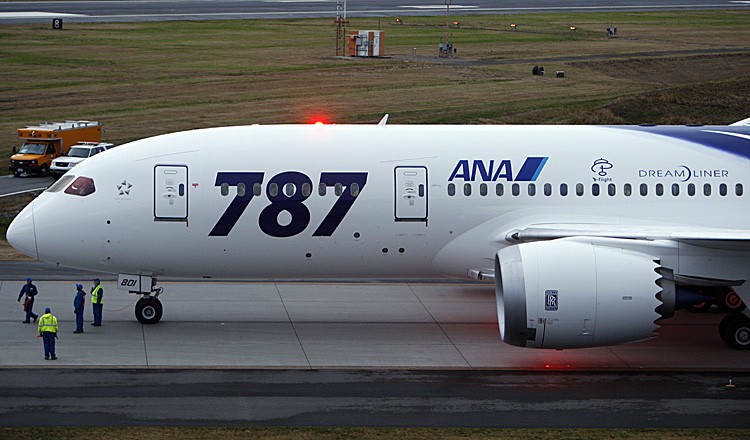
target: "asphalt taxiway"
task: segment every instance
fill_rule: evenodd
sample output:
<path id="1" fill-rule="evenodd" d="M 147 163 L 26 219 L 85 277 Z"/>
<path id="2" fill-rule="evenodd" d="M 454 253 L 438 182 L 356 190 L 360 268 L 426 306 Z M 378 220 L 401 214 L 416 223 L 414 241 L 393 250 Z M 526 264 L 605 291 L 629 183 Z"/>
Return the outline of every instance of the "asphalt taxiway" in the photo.
<path id="1" fill-rule="evenodd" d="M 735 376 L 736 387 L 727 387 L 727 378 L 720 375 L 688 373 L 511 373 L 499 371 L 305 370 L 244 370 L 166 369 L 146 370 L 48 369 L 0 370 L 0 426 L 84 426 L 107 427 L 159 426 L 321 426 L 432 427 L 509 427 L 724 428 L 746 428 L 750 426 L 750 375 Z"/>
<path id="2" fill-rule="evenodd" d="M 104 326 L 90 327 L 91 311 L 87 306 L 85 334 L 74 334 L 73 300 L 76 281 L 90 287 L 90 275 L 81 272 L 75 281 L 38 281 L 37 314 L 50 307 L 61 325 L 56 366 L 87 367 L 126 367 L 149 368 L 174 367 L 319 369 L 364 368 L 546 370 L 750 372 L 750 351 L 734 351 L 720 340 L 717 328 L 721 312 L 698 314 L 680 312 L 661 326 L 658 337 L 644 343 L 561 351 L 517 348 L 503 343 L 499 338 L 494 291 L 491 285 L 431 282 L 361 282 L 357 283 L 275 282 L 240 283 L 222 282 L 165 282 L 161 298 L 165 314 L 158 325 L 142 325 L 133 318 L 136 295 L 115 289 L 114 281 L 104 281 Z M 35 324 L 22 324 L 23 310 L 16 300 L 24 279 L 0 281 L 0 367 L 49 366 L 44 359 Z"/>

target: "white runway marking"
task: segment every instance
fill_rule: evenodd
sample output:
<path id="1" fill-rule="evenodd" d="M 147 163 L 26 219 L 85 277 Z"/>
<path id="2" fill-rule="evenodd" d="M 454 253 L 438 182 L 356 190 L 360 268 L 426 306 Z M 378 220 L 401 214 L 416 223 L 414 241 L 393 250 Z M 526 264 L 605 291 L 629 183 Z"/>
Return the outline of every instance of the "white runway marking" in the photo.
<path id="1" fill-rule="evenodd" d="M 86 15 L 77 14 L 55 13 L 44 12 L 34 11 L 26 11 L 22 12 L 0 12 L 0 19 L 3 18 L 50 18 L 73 17 L 86 17 Z"/>
<path id="2" fill-rule="evenodd" d="M 399 8 L 420 9 L 445 9 L 447 5 L 443 4 L 444 5 L 411 5 L 399 6 Z M 450 5 L 450 9 L 473 9 L 478 8 L 478 6 L 462 5 Z"/>

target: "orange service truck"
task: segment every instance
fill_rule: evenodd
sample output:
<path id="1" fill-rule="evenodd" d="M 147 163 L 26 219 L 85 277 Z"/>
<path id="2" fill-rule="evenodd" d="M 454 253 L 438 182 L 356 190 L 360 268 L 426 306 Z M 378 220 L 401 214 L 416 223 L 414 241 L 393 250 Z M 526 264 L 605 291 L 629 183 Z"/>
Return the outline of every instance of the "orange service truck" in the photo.
<path id="1" fill-rule="evenodd" d="M 45 175 L 49 172 L 52 160 L 66 153 L 74 145 L 79 142 L 101 142 L 102 136 L 102 124 L 94 121 L 67 121 L 63 122 L 42 123 L 36 126 L 29 126 L 18 129 L 19 140 L 24 142 L 18 150 L 14 147 L 14 154 L 11 158 L 9 168 L 15 177 L 22 174 L 39 173 Z"/>

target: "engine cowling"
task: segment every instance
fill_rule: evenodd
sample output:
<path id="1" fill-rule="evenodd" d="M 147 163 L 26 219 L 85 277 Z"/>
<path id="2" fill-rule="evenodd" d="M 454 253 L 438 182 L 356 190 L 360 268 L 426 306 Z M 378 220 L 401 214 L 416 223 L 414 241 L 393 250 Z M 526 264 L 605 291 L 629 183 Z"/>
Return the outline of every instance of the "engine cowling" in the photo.
<path id="1" fill-rule="evenodd" d="M 613 240 L 605 246 L 575 239 L 561 239 L 552 241 L 526 243 L 505 248 L 496 253 L 495 264 L 496 296 L 500 334 L 505 342 L 515 346 L 554 349 L 591 347 L 637 341 L 654 337 L 658 319 L 671 316 L 674 311 L 675 297 L 674 281 L 662 277 L 661 273 L 667 272 L 650 255 L 616 247 L 617 240 Z"/>

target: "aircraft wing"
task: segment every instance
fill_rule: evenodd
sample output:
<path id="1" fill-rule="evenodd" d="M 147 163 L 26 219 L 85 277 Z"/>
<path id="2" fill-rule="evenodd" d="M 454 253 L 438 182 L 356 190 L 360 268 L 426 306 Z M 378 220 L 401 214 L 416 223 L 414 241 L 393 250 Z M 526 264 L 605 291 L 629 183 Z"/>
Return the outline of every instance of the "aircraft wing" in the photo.
<path id="1" fill-rule="evenodd" d="M 629 225 L 561 223 L 551 223 L 547 224 L 534 224 L 513 230 L 502 237 L 497 238 L 513 243 L 555 239 L 580 236 L 612 238 L 640 240 L 668 240 L 715 248 L 742 249 L 750 250 L 750 231 L 734 229 L 661 226 L 637 226 Z"/>

